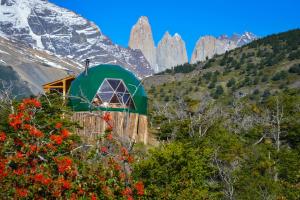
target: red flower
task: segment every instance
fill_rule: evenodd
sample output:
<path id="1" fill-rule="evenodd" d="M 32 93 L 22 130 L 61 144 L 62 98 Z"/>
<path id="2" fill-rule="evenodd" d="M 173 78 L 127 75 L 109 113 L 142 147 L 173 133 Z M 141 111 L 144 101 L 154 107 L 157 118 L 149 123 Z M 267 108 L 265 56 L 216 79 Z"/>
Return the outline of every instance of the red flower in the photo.
<path id="1" fill-rule="evenodd" d="M 10 114 L 9 117 L 9 125 L 12 127 L 16 130 L 19 128 L 20 128 L 20 127 L 22 123 L 22 119 L 24 115 L 23 113 L 19 113 L 17 114 Z"/>
<path id="2" fill-rule="evenodd" d="M 137 191 L 137 194 L 140 195 L 144 195 L 144 186 L 143 182 L 140 181 L 136 183 L 135 186 L 134 186 Z"/>
<path id="3" fill-rule="evenodd" d="M 19 168 L 13 171 L 15 173 L 13 174 L 19 175 L 19 176 L 24 174 L 25 172 L 25 170 L 21 168 Z"/>
<path id="4" fill-rule="evenodd" d="M 106 113 L 102 116 L 102 119 L 107 122 L 113 119 L 112 118 L 112 117 L 110 113 L 108 112 Z"/>
<path id="5" fill-rule="evenodd" d="M 121 150 L 122 155 L 123 155 L 127 156 L 128 154 L 128 150 L 124 147 L 122 147 Z"/>
<path id="6" fill-rule="evenodd" d="M 14 141 L 15 145 L 22 146 L 24 146 L 24 143 L 22 142 L 23 141 L 17 138 L 15 138 Z"/>
<path id="7" fill-rule="evenodd" d="M 134 158 L 130 155 L 128 155 L 127 159 L 128 163 L 133 163 L 134 162 Z"/>
<path id="8" fill-rule="evenodd" d="M 131 196 L 127 196 L 127 200 L 133 200 L 135 199 Z"/>
<path id="9" fill-rule="evenodd" d="M 19 112 L 20 111 L 24 111 L 25 109 L 26 108 L 24 103 L 21 103 L 18 107 Z"/>
<path id="10" fill-rule="evenodd" d="M 70 189 L 71 187 L 71 183 L 67 180 L 66 180 L 63 178 L 59 178 L 58 181 L 58 183 L 60 183 L 64 189 Z"/>
<path id="11" fill-rule="evenodd" d="M 121 170 L 121 166 L 119 164 L 115 164 L 114 168 L 116 169 L 114 170 L 120 171 Z"/>
<path id="12" fill-rule="evenodd" d="M 44 177 L 44 175 L 42 174 L 36 174 L 33 178 L 35 182 L 38 182 L 44 185 L 47 185 L 51 183 L 53 181 L 49 178 Z"/>
<path id="13" fill-rule="evenodd" d="M 55 127 L 56 129 L 60 129 L 62 127 L 62 123 L 56 123 Z"/>
<path id="14" fill-rule="evenodd" d="M 126 176 L 126 174 L 124 173 L 120 173 L 119 177 L 121 180 L 125 180 Z"/>
<path id="15" fill-rule="evenodd" d="M 80 187 L 78 189 L 78 193 L 79 195 L 83 195 L 84 194 L 84 190 Z"/>
<path id="16" fill-rule="evenodd" d="M 1 132 L 0 135 L 0 142 L 4 142 L 6 139 L 6 134 L 3 132 Z"/>
<path id="17" fill-rule="evenodd" d="M 62 144 L 63 139 L 62 136 L 58 135 L 51 135 L 50 138 L 52 141 L 59 145 Z"/>
<path id="18" fill-rule="evenodd" d="M 8 173 L 7 174 L 6 168 L 7 160 L 4 159 L 0 160 L 0 181 L 2 177 L 3 178 L 6 177 Z"/>
<path id="19" fill-rule="evenodd" d="M 21 197 L 27 197 L 28 193 L 28 190 L 24 188 L 16 188 L 17 195 Z"/>
<path id="20" fill-rule="evenodd" d="M 107 139 L 107 140 L 111 141 L 113 138 L 113 136 L 110 132 L 109 135 L 108 133 L 106 137 Z"/>
<path id="21" fill-rule="evenodd" d="M 44 135 L 42 132 L 34 127 L 32 127 L 30 131 L 30 135 L 37 137 L 43 137 Z"/>
<path id="22" fill-rule="evenodd" d="M 101 152 L 104 153 L 108 153 L 108 148 L 104 146 L 102 147 L 101 148 Z"/>
<path id="23" fill-rule="evenodd" d="M 65 173 L 63 172 L 67 171 L 71 170 L 72 162 L 73 162 L 72 159 L 71 159 L 67 157 L 63 157 L 59 158 L 56 158 L 54 159 L 57 165 L 59 173 Z"/>
<path id="24" fill-rule="evenodd" d="M 127 196 L 132 195 L 132 189 L 128 187 L 126 187 L 122 192 L 123 197 L 124 196 Z"/>
<path id="25" fill-rule="evenodd" d="M 37 145 L 30 145 L 29 147 L 32 152 L 37 151 L 38 147 L 37 149 Z"/>
<path id="26" fill-rule="evenodd" d="M 25 156 L 21 153 L 23 152 L 17 152 L 16 157 L 19 158 L 23 158 Z"/>
<path id="27" fill-rule="evenodd" d="M 66 138 L 69 137 L 69 133 L 70 134 L 68 130 L 66 129 L 65 129 L 61 130 L 61 132 L 62 138 Z"/>
<path id="28" fill-rule="evenodd" d="M 27 105 L 31 105 L 37 108 L 40 108 L 41 107 L 41 103 L 36 99 L 32 98 L 26 98 L 28 99 L 23 99 L 23 103 L 27 106 Z"/>
<path id="29" fill-rule="evenodd" d="M 91 195 L 91 200 L 97 200 L 97 196 L 93 193 Z"/>

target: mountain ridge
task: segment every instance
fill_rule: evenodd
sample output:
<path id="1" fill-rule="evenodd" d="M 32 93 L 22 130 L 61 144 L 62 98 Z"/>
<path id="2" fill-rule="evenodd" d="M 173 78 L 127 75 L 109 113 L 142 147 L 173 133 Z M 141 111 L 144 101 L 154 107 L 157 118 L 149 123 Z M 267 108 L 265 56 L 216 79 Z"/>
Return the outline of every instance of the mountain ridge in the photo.
<path id="1" fill-rule="evenodd" d="M 143 53 L 156 73 L 175 66 L 184 64 L 189 62 L 193 64 L 211 57 L 217 54 L 221 54 L 227 51 L 244 45 L 258 38 L 255 34 L 246 31 L 242 34 L 233 34 L 230 38 L 226 35 L 222 35 L 218 37 L 207 35 L 200 37 L 196 43 L 194 50 L 192 54 L 189 59 L 186 48 L 185 43 L 181 36 L 176 32 L 172 37 L 167 30 L 160 40 L 156 45 L 153 38 L 152 29 L 148 17 L 142 15 L 138 20 L 133 26 L 131 30 L 128 45 L 131 48 L 136 49 L 140 49 Z M 168 48 L 160 48 L 160 45 L 163 41 Z M 156 57 L 156 62 L 154 61 L 154 57 Z M 167 39 L 171 37 L 175 39 Z M 180 42 L 173 42 L 177 40 Z"/>
<path id="2" fill-rule="evenodd" d="M 47 1 L 35 0 L 1 0 L 0 23 L 0 35 L 4 37 L 26 43 L 34 48 L 41 49 L 55 54 L 59 56 L 70 58 L 82 63 L 87 58 L 91 59 L 91 65 L 110 63 L 121 65 L 134 72 L 137 76 L 142 77 L 147 76 L 153 73 L 152 69 L 140 50 L 133 50 L 129 48 L 124 48 L 114 43 L 106 36 L 101 32 L 100 28 L 90 21 L 73 12 L 61 7 Z"/>

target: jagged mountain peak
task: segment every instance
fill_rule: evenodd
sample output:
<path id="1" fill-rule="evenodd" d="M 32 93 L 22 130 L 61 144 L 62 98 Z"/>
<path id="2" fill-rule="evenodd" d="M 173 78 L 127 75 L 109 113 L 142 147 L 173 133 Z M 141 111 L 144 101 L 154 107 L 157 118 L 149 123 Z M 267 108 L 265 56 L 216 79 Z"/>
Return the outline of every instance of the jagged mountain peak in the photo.
<path id="1" fill-rule="evenodd" d="M 90 58 L 92 65 L 107 63 L 119 64 L 134 72 L 140 77 L 152 74 L 153 72 L 149 64 L 143 55 L 140 50 L 134 50 L 122 47 L 113 43 L 110 39 L 103 34 L 98 26 L 77 14 L 47 1 L 39 0 L 1 0 L 0 19 L 0 35 L 4 37 L 25 43 L 32 47 L 47 51 L 59 56 L 73 59 L 79 62 L 83 62 L 86 58 Z"/>
<path id="2" fill-rule="evenodd" d="M 151 28 L 148 18 L 149 17 L 143 16 L 138 19 L 138 20 L 131 30 L 129 42 L 128 46 L 133 49 L 137 49 L 141 50 L 153 69 L 155 68 L 156 64 L 156 57 L 155 46 Z"/>
<path id="3" fill-rule="evenodd" d="M 149 24 L 149 20 L 147 16 L 142 16 L 138 19 L 138 23 L 145 23 Z"/>

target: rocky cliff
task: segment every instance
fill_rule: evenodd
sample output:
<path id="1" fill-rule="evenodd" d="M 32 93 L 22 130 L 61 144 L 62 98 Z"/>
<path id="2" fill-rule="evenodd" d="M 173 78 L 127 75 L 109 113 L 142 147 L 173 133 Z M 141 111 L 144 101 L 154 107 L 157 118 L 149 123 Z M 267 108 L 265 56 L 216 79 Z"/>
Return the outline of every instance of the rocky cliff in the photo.
<path id="1" fill-rule="evenodd" d="M 133 27 L 131 31 L 129 42 L 129 47 L 133 49 L 140 49 L 143 53 L 146 58 L 149 62 L 152 68 L 155 72 L 159 72 L 171 67 L 186 63 L 188 60 L 185 44 L 181 37 L 177 33 L 172 37 L 167 31 L 158 44 L 156 49 L 151 28 L 148 18 L 144 16 L 141 16 L 138 21 Z"/>
<path id="2" fill-rule="evenodd" d="M 258 38 L 254 34 L 249 32 L 245 32 L 245 33 L 241 35 L 235 34 L 230 37 L 223 35 L 218 38 L 216 38 L 212 36 L 205 36 L 200 38 L 197 42 L 192 54 L 191 61 L 189 61 L 193 64 L 199 61 L 203 61 L 212 57 L 217 54 L 221 54 L 225 53 L 225 52 L 244 45 Z"/>
<path id="3" fill-rule="evenodd" d="M 137 23 L 133 26 L 131 30 L 129 44 L 128 44 L 130 48 L 135 49 L 139 49 L 141 50 L 153 69 L 156 71 L 159 69 L 157 69 L 156 58 L 156 51 L 154 42 L 152 34 L 151 26 L 150 26 L 148 18 L 144 16 L 143 16 L 141 17 L 140 17 Z"/>
<path id="4" fill-rule="evenodd" d="M 168 68 L 183 64 L 188 62 L 188 59 L 186 50 L 185 43 L 182 39 L 179 34 L 176 33 L 173 37 L 168 33 L 170 32 L 166 32 L 161 40 L 158 44 L 157 51 L 157 63 L 159 67 L 159 71 L 163 71 L 167 69 Z"/>

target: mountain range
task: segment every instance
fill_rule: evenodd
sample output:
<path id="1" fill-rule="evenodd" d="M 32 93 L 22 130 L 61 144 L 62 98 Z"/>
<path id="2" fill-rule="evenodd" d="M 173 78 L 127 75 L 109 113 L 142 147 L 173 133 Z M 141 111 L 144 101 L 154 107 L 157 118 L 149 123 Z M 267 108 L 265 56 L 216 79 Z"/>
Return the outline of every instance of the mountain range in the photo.
<path id="1" fill-rule="evenodd" d="M 155 72 L 163 71 L 169 68 L 189 62 L 184 41 L 178 33 L 171 35 L 167 31 L 156 47 L 152 34 L 151 26 L 147 17 L 142 16 L 132 28 L 129 43 L 127 48 L 123 47 L 112 42 L 107 36 L 103 34 L 99 27 L 92 22 L 71 11 L 67 10 L 45 0 L 0 0 L 0 55 L 1 67 L 10 67 L 17 75 L 18 83 L 27 88 L 34 94 L 41 92 L 41 85 L 47 82 L 60 78 L 69 74 L 78 74 L 83 68 L 84 60 L 88 58 L 91 60 L 91 65 L 106 63 L 118 64 L 126 68 L 134 73 L 141 78 L 151 75 Z M 245 34 L 239 35 L 233 35 L 232 37 L 222 36 L 215 38 L 212 36 L 206 36 L 199 39 L 196 46 L 190 61 L 192 63 L 204 60 L 211 57 L 216 54 L 221 54 L 228 50 L 241 46 L 250 42 L 257 38 L 254 34 L 247 32 Z"/>
<path id="2" fill-rule="evenodd" d="M 92 65 L 103 63 L 111 63 L 121 65 L 132 71 L 140 77 L 144 77 L 153 73 L 152 69 L 140 50 L 133 50 L 129 48 L 124 48 L 112 42 L 108 37 L 103 34 L 98 26 L 73 12 L 55 5 L 47 1 L 41 0 L 1 0 L 0 21 L 0 36 L 22 42 L 34 48 L 47 51 L 61 57 L 69 58 L 78 62 L 82 63 L 85 59 L 89 58 Z"/>
<path id="3" fill-rule="evenodd" d="M 140 49 L 143 53 L 151 65 L 155 72 L 160 72 L 172 67 L 184 64 L 189 62 L 186 49 L 185 42 L 177 32 L 172 37 L 167 30 L 162 39 L 158 43 L 157 48 L 155 45 L 149 20 L 146 16 L 142 16 L 132 28 L 129 41 L 129 47 L 133 49 Z M 200 37 L 196 44 L 192 55 L 189 63 L 196 63 L 211 58 L 215 55 L 225 53 L 225 52 L 244 45 L 249 43 L 258 38 L 256 35 L 250 32 L 246 32 L 242 34 L 234 34 L 230 37 L 223 35 L 217 38 L 213 36 L 206 36 Z"/>

